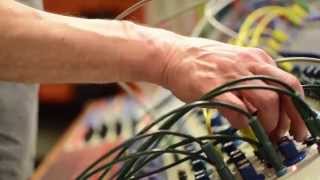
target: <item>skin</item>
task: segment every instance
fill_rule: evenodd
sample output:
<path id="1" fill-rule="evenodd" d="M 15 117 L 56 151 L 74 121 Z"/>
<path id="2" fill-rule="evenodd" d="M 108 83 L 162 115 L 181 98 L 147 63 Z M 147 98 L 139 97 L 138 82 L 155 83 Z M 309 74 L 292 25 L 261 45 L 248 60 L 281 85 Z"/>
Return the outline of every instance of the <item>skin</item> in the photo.
<path id="1" fill-rule="evenodd" d="M 160 85 L 170 90 L 180 99 L 187 102 L 198 99 L 203 94 L 228 81 L 252 75 L 268 75 L 284 81 L 290 85 L 303 96 L 303 92 L 299 82 L 295 77 L 277 68 L 273 59 L 262 50 L 254 48 L 245 48 L 222 43 L 216 41 L 198 38 L 185 37 L 165 30 L 141 26 L 128 21 L 92 20 L 58 15 L 32 9 L 10 0 L 0 1 L 0 80 L 30 83 L 104 83 L 120 81 L 146 81 Z M 253 91 L 242 91 L 224 94 L 216 99 L 235 104 L 250 111 L 258 111 L 258 116 L 264 127 L 269 134 L 275 137 L 283 136 L 289 130 L 299 142 L 307 136 L 307 130 L 289 98 L 269 91 L 255 90 Z M 225 109 L 219 109 L 227 117 L 235 128 L 242 128 L 247 126 L 246 119 L 239 114 Z M 252 81 L 247 83 L 253 85 L 267 85 L 267 82 L 259 81 Z"/>

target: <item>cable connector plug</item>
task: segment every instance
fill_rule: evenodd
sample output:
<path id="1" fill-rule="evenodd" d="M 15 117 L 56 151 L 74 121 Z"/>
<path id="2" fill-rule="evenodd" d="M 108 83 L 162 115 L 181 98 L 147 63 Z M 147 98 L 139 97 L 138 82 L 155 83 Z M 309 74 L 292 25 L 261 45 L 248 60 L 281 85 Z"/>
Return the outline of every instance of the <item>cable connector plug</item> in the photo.
<path id="1" fill-rule="evenodd" d="M 256 116 L 252 116 L 249 120 L 249 124 L 255 135 L 258 140 L 261 144 L 262 151 L 265 155 L 266 161 L 270 163 L 275 170 L 278 177 L 282 176 L 282 175 L 286 174 L 287 170 L 287 169 L 282 163 L 280 160 L 281 159 L 277 153 L 271 142 L 262 126 L 258 120 Z"/>
<path id="2" fill-rule="evenodd" d="M 209 142 L 202 146 L 202 148 L 208 159 L 211 163 L 215 166 L 218 173 L 221 178 L 221 179 L 228 180 L 235 180 L 235 178 L 224 161 L 220 153 L 212 143 L 213 142 Z"/>

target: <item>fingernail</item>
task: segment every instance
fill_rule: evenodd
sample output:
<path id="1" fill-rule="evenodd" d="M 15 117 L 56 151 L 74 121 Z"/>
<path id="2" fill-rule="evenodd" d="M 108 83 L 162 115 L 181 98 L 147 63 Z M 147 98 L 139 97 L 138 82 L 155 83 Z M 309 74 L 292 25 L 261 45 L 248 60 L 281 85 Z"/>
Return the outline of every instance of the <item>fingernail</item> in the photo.
<path id="1" fill-rule="evenodd" d="M 305 133 L 302 139 L 304 142 L 307 138 L 308 140 L 309 135 L 310 137 L 309 133 Z"/>
<path id="2" fill-rule="evenodd" d="M 278 134 L 279 138 L 283 137 L 284 136 L 285 136 L 288 131 L 286 130 L 280 130 Z"/>
<path id="3" fill-rule="evenodd" d="M 307 141 L 311 136 L 312 135 L 308 132 L 306 133 L 305 134 L 303 138 L 303 141 Z"/>

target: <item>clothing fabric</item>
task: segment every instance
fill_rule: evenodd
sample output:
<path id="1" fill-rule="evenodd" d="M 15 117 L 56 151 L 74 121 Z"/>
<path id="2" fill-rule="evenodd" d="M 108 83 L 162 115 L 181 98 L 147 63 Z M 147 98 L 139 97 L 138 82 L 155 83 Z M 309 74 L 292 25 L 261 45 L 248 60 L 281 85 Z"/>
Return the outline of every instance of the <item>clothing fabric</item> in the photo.
<path id="1" fill-rule="evenodd" d="M 38 92 L 38 85 L 34 84 L 26 84 L 0 81 L 0 180 L 25 180 L 33 174 L 35 151 L 37 127 Z M 19 1 L 25 4 L 37 8 L 42 8 L 42 0 L 21 0 Z"/>

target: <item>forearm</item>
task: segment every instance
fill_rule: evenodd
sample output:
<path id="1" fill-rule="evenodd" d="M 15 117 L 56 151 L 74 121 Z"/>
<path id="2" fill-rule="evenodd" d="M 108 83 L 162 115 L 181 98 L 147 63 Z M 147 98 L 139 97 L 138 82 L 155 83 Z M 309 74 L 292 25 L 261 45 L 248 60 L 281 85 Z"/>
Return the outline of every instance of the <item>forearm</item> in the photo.
<path id="1" fill-rule="evenodd" d="M 28 82 L 102 82 L 125 81 L 148 81 L 156 83 L 160 82 L 162 68 L 166 62 L 161 52 L 161 43 L 157 42 L 157 35 L 150 33 L 148 28 L 141 27 L 127 22 L 104 20 L 91 20 L 55 15 L 34 10 L 13 2 L 6 4 L 6 10 L 1 10 L 4 15 L 0 16 L 0 46 L 1 50 L 0 55 L 0 80 Z M 7 8 L 8 4 L 11 8 Z"/>

